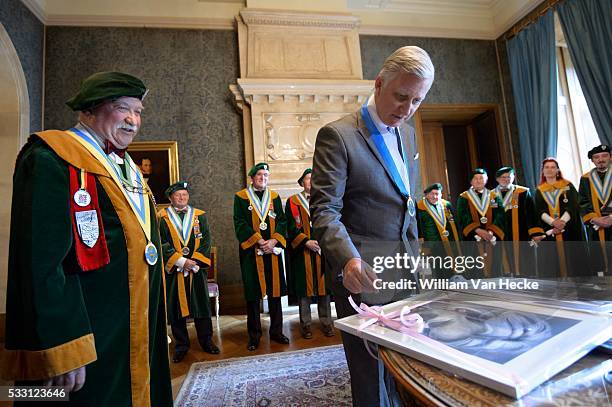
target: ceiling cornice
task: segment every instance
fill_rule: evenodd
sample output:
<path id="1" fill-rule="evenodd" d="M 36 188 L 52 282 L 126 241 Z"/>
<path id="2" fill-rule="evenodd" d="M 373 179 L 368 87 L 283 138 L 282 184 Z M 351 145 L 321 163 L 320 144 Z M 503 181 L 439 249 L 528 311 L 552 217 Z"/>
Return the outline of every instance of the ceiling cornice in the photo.
<path id="1" fill-rule="evenodd" d="M 153 28 L 203 29 L 222 30 L 230 30 L 234 29 L 234 18 L 207 18 L 159 17 L 115 16 L 81 15 L 77 16 L 71 15 L 55 15 L 47 17 L 47 26 L 79 26 L 102 27 L 130 27 Z"/>
<path id="2" fill-rule="evenodd" d="M 373 35 L 495 40 L 541 3 L 542 0 L 411 0 L 349 0 L 340 7 L 345 9 L 332 14 L 344 14 L 351 13 L 357 17 L 347 17 L 347 25 L 356 24 L 360 34 Z M 227 0 L 223 3 L 213 3 L 208 0 L 194 0 L 194 4 L 201 4 L 199 11 L 189 14 L 184 12 L 180 15 L 147 15 L 139 16 L 137 12 L 127 15 L 100 14 L 100 8 L 95 12 L 81 2 L 78 11 L 74 8 L 75 14 L 65 14 L 74 11 L 64 4 L 63 12 L 54 3 L 43 0 L 20 0 L 44 25 L 54 26 L 138 27 L 196 29 L 233 30 L 236 11 L 221 5 L 239 4 L 240 0 Z M 253 18 L 264 18 L 257 15 L 258 12 L 277 13 L 301 13 L 295 10 L 285 10 L 242 8 L 248 13 L 254 10 Z M 202 3 L 209 3 L 217 13 L 209 17 L 201 12 Z M 282 1 L 283 7 L 291 7 L 291 2 Z M 361 19 L 361 24 L 353 22 L 350 18 Z"/>

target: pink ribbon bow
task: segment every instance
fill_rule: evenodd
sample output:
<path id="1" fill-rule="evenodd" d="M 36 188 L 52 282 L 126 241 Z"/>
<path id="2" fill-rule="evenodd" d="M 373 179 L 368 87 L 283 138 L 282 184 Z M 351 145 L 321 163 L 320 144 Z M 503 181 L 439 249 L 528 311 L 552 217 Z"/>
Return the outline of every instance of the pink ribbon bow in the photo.
<path id="1" fill-rule="evenodd" d="M 393 330 L 404 333 L 419 333 L 423 331 L 425 324 L 423 319 L 418 313 L 411 313 L 412 308 L 408 306 L 404 306 L 400 311 L 395 311 L 385 314 L 381 306 L 368 306 L 362 302 L 358 307 L 350 295 L 348 299 L 352 307 L 359 313 L 362 318 L 368 318 L 358 328 L 360 331 L 371 325 L 378 323 Z"/>

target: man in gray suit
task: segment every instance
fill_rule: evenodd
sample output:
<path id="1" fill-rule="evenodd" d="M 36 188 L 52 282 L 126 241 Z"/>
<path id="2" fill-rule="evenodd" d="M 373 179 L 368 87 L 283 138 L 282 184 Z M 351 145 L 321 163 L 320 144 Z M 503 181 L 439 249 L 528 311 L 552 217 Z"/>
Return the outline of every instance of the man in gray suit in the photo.
<path id="1" fill-rule="evenodd" d="M 394 269 L 376 275 L 370 266 L 373 254 L 378 255 L 385 251 L 391 255 L 399 249 L 410 256 L 418 256 L 418 237 L 414 202 L 410 195 L 409 168 L 415 163 L 406 155 L 407 135 L 399 133 L 399 126 L 415 113 L 432 85 L 434 77 L 434 68 L 428 54 L 419 47 L 409 46 L 398 49 L 388 57 L 376 78 L 374 92 L 360 110 L 325 126 L 318 132 L 314 157 L 310 205 L 315 235 L 325 256 L 335 298 L 338 317 L 342 318 L 356 313 L 347 301 L 350 294 L 357 304 L 361 302 L 379 305 L 407 297 L 412 292 L 405 290 L 375 290 L 374 279 L 391 282 L 406 277 L 406 270 Z M 384 375 L 384 367 L 369 355 L 361 339 L 343 332 L 342 337 L 350 373 L 354 406 L 388 405 L 391 396 L 383 384 L 390 385 L 389 377 Z M 408 270 L 408 278 L 414 278 L 414 270 Z"/>

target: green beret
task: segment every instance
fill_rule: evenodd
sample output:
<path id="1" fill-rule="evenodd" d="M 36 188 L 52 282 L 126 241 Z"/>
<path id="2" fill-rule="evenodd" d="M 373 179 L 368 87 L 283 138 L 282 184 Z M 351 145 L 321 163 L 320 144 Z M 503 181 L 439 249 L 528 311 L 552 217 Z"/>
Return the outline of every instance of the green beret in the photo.
<path id="1" fill-rule="evenodd" d="M 261 162 L 252 167 L 248 173 L 248 176 L 252 177 L 256 175 L 256 174 L 259 170 L 263 169 L 269 172 L 269 166 L 267 163 L 263 162 Z"/>
<path id="2" fill-rule="evenodd" d="M 148 91 L 143 82 L 139 79 L 135 77 L 124 73 L 116 72 L 99 72 L 90 76 L 83 81 L 77 94 L 65 103 L 74 111 L 83 111 L 93 108 L 106 101 L 113 100 L 123 97 L 134 97 L 143 100 Z"/>
<path id="3" fill-rule="evenodd" d="M 180 190 L 184 190 L 189 191 L 190 187 L 190 185 L 185 181 L 180 181 L 178 182 L 173 184 L 168 187 L 165 191 L 165 196 L 169 197 L 175 192 Z"/>
<path id="4" fill-rule="evenodd" d="M 489 176 L 488 175 L 485 169 L 481 168 L 476 168 L 471 172 L 470 181 L 474 178 L 475 175 L 480 174 L 487 176 Z"/>
<path id="5" fill-rule="evenodd" d="M 600 145 L 595 147 L 588 152 L 588 158 L 591 159 L 594 154 L 603 153 L 601 152 L 606 152 L 610 153 L 610 147 L 606 145 Z"/>
<path id="6" fill-rule="evenodd" d="M 442 191 L 443 189 L 442 184 L 438 183 L 434 183 L 429 186 L 424 190 L 424 194 L 428 194 L 430 192 L 435 189 L 436 190 Z"/>
<path id="7" fill-rule="evenodd" d="M 515 174 L 515 170 L 513 167 L 509 166 L 505 166 L 497 170 L 495 175 L 496 177 L 497 178 L 504 174 L 505 173 L 510 173 Z"/>
<path id="8" fill-rule="evenodd" d="M 297 181 L 299 185 L 302 185 L 302 182 L 305 176 L 308 174 L 312 173 L 312 168 L 308 168 L 306 169 L 305 169 L 301 176 Z"/>

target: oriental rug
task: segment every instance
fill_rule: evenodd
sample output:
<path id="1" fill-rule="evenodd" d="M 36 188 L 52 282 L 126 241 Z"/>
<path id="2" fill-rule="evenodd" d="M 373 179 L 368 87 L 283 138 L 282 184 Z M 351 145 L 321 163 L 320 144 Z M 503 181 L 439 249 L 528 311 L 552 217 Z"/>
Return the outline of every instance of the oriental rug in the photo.
<path id="1" fill-rule="evenodd" d="M 214 361 L 193 363 L 175 401 L 175 406 L 310 406 L 352 406 L 349 372 L 342 346 L 335 345 L 304 350 Z"/>

